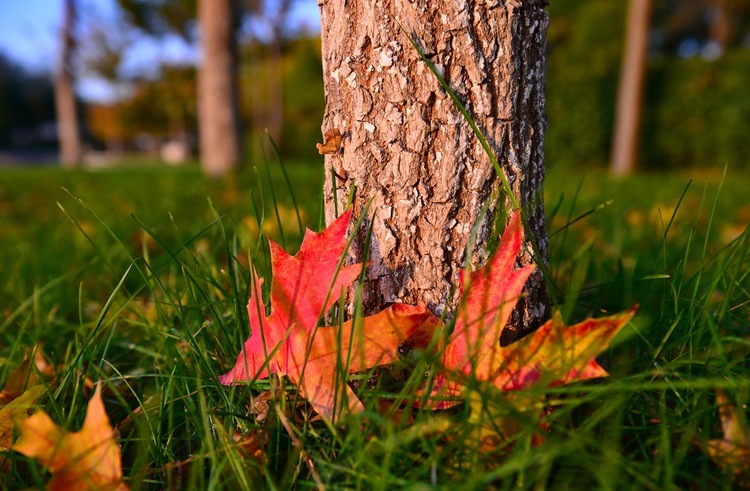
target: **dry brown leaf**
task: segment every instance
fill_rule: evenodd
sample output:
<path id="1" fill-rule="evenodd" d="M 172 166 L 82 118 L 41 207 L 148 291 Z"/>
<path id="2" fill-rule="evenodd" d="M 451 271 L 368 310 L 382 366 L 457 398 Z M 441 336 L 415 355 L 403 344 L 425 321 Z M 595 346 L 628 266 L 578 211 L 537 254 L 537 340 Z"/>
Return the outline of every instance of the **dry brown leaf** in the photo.
<path id="1" fill-rule="evenodd" d="M 716 401 L 724 435 L 724 439 L 715 439 L 708 442 L 707 452 L 710 458 L 720 467 L 726 471 L 731 473 L 736 484 L 743 489 L 750 489 L 750 429 L 738 412 L 737 408 L 730 403 L 728 398 L 722 390 L 717 389 Z"/>
<path id="2" fill-rule="evenodd" d="M 266 448 L 269 438 L 269 434 L 265 429 L 251 430 L 248 434 L 242 435 L 236 432 L 231 436 L 237 445 L 237 450 L 247 459 L 252 459 L 264 466 L 267 462 L 267 457 Z"/>
<path id="3" fill-rule="evenodd" d="M 342 134 L 339 129 L 334 128 L 326 131 L 324 135 L 324 144 L 317 143 L 316 146 L 320 155 L 330 154 L 334 154 L 338 153 L 343 142 Z"/>
<path id="4" fill-rule="evenodd" d="M 36 386 L 41 384 L 43 380 L 51 380 L 55 374 L 54 369 L 47 361 L 40 349 L 36 349 L 33 354 L 34 358 L 33 367 L 28 354 L 25 355 L 24 360 L 10 375 L 3 390 L 0 393 L 0 405 L 7 404 L 17 398 L 29 388 Z"/>
<path id="5" fill-rule="evenodd" d="M 273 397 L 273 390 L 266 390 L 252 397 L 251 403 L 251 407 L 248 408 L 250 414 L 256 414 L 256 421 L 263 421 L 268 417 L 269 402 Z"/>

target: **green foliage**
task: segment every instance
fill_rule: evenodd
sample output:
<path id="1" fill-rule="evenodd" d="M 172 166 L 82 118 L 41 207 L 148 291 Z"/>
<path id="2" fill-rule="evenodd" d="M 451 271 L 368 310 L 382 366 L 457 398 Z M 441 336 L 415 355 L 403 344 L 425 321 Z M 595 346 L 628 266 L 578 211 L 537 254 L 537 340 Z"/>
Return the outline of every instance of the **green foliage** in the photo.
<path id="1" fill-rule="evenodd" d="M 120 118 L 123 131 L 121 138 L 131 140 L 144 133 L 159 137 L 167 137 L 182 133 L 197 134 L 196 107 L 196 70 L 191 67 L 162 65 L 161 70 L 161 77 L 153 81 L 143 81 L 136 83 L 133 95 L 120 104 Z"/>
<path id="2" fill-rule="evenodd" d="M 324 95 L 321 50 L 319 38 L 302 38 L 289 44 L 283 63 L 284 112 L 281 149 L 285 155 L 301 157 L 315 153 L 315 144 L 322 141 L 320 126 L 323 118 Z"/>
<path id="3" fill-rule="evenodd" d="M 285 156 L 299 158 L 308 158 L 312 155 L 316 156 L 315 144 L 322 140 L 320 127 L 323 116 L 324 102 L 322 63 L 319 38 L 298 38 L 283 43 L 279 66 L 281 83 L 282 109 L 281 119 L 282 125 L 281 141 L 277 143 Z M 250 148 L 256 148 L 273 118 L 273 112 L 277 110 L 271 96 L 272 84 L 280 79 L 272 72 L 277 68 L 270 59 L 269 46 L 254 44 L 244 48 L 243 53 L 242 71 L 240 75 L 241 113 L 248 130 L 246 134 Z M 260 159 L 262 154 L 258 151 L 250 154 Z"/>
<path id="4" fill-rule="evenodd" d="M 197 0 L 162 0 L 158 1 L 144 0 L 117 0 L 118 5 L 125 13 L 128 19 L 133 25 L 149 34 L 161 36 L 176 32 L 188 40 L 194 35 L 195 19 L 197 8 Z"/>
<path id="5" fill-rule="evenodd" d="M 549 125 L 546 134 L 546 158 L 550 166 L 561 164 L 569 166 L 575 165 L 590 166 L 602 165 L 608 161 L 612 132 L 617 84 L 624 31 L 623 19 L 626 11 L 626 3 L 618 0 L 604 0 L 595 2 L 552 2 L 550 6 L 551 23 L 549 33 L 548 50 L 547 106 L 549 117 Z"/>
<path id="6" fill-rule="evenodd" d="M 750 50 L 743 49 L 729 52 L 717 60 L 711 61 L 695 58 L 686 60 L 666 59 L 656 60 L 650 63 L 646 96 L 642 144 L 642 153 L 649 167 L 657 168 L 702 167 L 726 164 L 733 169 L 745 169 L 750 167 L 747 139 L 750 98 L 747 93 L 747 75 L 750 71 Z"/>
<path id="7" fill-rule="evenodd" d="M 639 159 L 643 169 L 693 168 L 729 165 L 733 169 L 744 169 L 750 166 L 746 148 L 747 122 L 750 118 L 750 100 L 744 90 L 746 75 L 750 69 L 750 52 L 742 45 L 735 44 L 718 60 L 710 61 L 701 58 L 679 59 L 673 51 L 665 53 L 653 46 L 648 62 L 643 107 Z M 622 55 L 627 2 L 616 0 L 581 2 L 574 0 L 551 1 L 548 49 L 548 104 L 549 126 L 546 135 L 546 153 L 548 165 L 605 167 L 609 161 L 618 80 Z M 662 12 L 657 9 L 652 27 L 657 36 L 677 36 L 670 30 L 678 28 L 667 22 L 675 17 L 661 18 Z M 686 2 L 679 2 L 669 8 L 685 7 Z M 670 49 L 676 41 L 672 40 L 664 49 Z M 680 31 L 682 36 L 694 34 Z"/>

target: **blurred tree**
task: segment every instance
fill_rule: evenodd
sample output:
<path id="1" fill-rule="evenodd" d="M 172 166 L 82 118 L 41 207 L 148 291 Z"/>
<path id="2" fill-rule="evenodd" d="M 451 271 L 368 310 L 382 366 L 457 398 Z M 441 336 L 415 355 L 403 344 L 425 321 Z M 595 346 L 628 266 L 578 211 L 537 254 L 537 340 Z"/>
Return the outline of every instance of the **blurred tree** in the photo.
<path id="1" fill-rule="evenodd" d="M 75 0 L 63 0 L 63 19 L 60 34 L 60 53 L 59 64 L 55 78 L 55 97 L 59 146 L 59 156 L 61 164 L 66 167 L 75 167 L 80 163 L 82 156 L 82 151 L 74 86 L 74 76 L 77 45 L 76 33 L 77 19 L 77 6 Z"/>
<path id="2" fill-rule="evenodd" d="M 108 104 L 89 104 L 86 109 L 86 119 L 89 136 L 103 143 L 108 151 L 123 152 L 126 145 L 126 131 L 121 118 L 120 103 L 129 93 L 130 79 L 122 73 L 122 67 L 128 47 L 132 42 L 131 30 L 119 28 L 121 19 L 110 21 L 104 20 L 99 12 L 88 10 L 82 20 L 84 28 L 80 38 L 80 59 L 82 72 L 88 76 L 103 79 L 113 89 L 115 102 Z"/>
<path id="3" fill-rule="evenodd" d="M 284 97 L 283 60 L 290 33 L 288 19 L 290 11 L 296 0 L 232 0 L 232 9 L 235 14 L 231 17 L 236 32 L 263 49 L 245 50 L 246 55 L 252 51 L 253 56 L 260 55 L 270 62 L 263 68 L 263 79 L 254 81 L 251 91 L 242 91 L 252 98 L 247 105 L 255 133 L 267 130 L 279 145 L 283 134 Z M 119 5 L 127 12 L 129 20 L 134 24 L 150 34 L 158 36 L 174 32 L 180 33 L 189 41 L 197 40 L 196 17 L 200 3 L 195 0 L 118 0 Z M 211 2 L 205 2 L 208 8 L 220 8 Z M 201 119 L 214 111 L 201 112 L 199 114 Z M 210 100 L 210 96 L 202 98 L 206 101 Z M 226 130 L 219 133 L 227 136 Z M 235 72 L 238 65 L 235 61 Z M 213 67 L 212 72 L 217 73 Z"/>
<path id="4" fill-rule="evenodd" d="M 750 120 L 750 98 L 743 95 L 739 81 L 746 80 L 750 55 L 750 0 L 727 0 L 724 5 L 730 13 L 731 33 L 726 48 L 718 59 L 711 45 L 709 22 L 713 0 L 659 0 L 652 3 L 646 74 L 638 156 L 640 168 L 706 167 L 730 164 L 736 168 L 750 166 L 744 149 L 747 129 L 746 121 Z M 600 0 L 596 2 L 581 2 L 577 0 L 555 0 L 549 7 L 551 19 L 548 41 L 548 104 L 549 126 L 546 136 L 546 165 L 589 166 L 602 167 L 611 162 L 617 90 L 625 38 L 625 22 L 616 22 L 612 19 L 627 19 L 627 3 L 620 0 Z"/>
<path id="5" fill-rule="evenodd" d="M 239 12 L 239 4 L 234 0 L 198 0 L 198 18 L 201 31 L 202 61 L 198 76 L 198 114 L 201 160 L 204 172 L 208 175 L 215 177 L 223 176 L 239 165 L 241 158 L 240 124 L 239 119 L 236 69 L 237 65 L 237 50 L 236 33 L 240 17 Z"/>
<path id="6" fill-rule="evenodd" d="M 635 168 L 638 151 L 638 139 L 640 128 L 640 120 L 647 50 L 648 46 L 649 18 L 651 0 L 630 0 L 624 53 L 621 70 L 617 101 L 616 117 L 612 147 L 611 170 L 614 175 L 624 175 L 630 173 Z"/>
<path id="7" fill-rule="evenodd" d="M 86 22 L 87 29 L 81 40 L 80 58 L 83 70 L 95 76 L 100 77 L 117 86 L 124 78 L 121 68 L 127 48 L 132 42 L 130 31 L 114 28 L 115 26 L 104 24 L 100 21 L 94 22 Z"/>
<path id="8" fill-rule="evenodd" d="M 133 25 L 154 36 L 162 36 L 176 32 L 187 40 L 193 41 L 195 36 L 197 0 L 116 0 L 119 5 Z"/>
<path id="9" fill-rule="evenodd" d="M 390 2 L 349 1 L 321 2 L 323 68 L 327 107 L 323 127 L 333 147 L 326 152 L 325 214 L 330 221 L 353 197 L 355 214 L 363 213 L 366 205 L 372 203 L 351 250 L 357 260 L 369 261 L 366 309 L 399 299 L 409 303 L 423 302 L 437 313 L 456 307 L 455 283 L 458 272 L 468 265 L 476 267 L 485 253 L 497 209 L 507 212 L 519 204 L 524 214 L 527 245 L 517 260 L 520 265 L 546 262 L 546 233 L 541 188 L 544 174 L 543 147 L 545 128 L 545 45 L 548 20 L 545 0 L 514 2 L 440 2 L 399 0 Z M 502 337 L 505 343 L 536 328 L 548 314 L 543 276 L 539 272 L 528 281 L 526 293 Z M 412 35 L 470 113 L 509 180 L 512 196 L 499 192 L 501 180 L 469 125 L 409 42 Z M 336 129 L 343 137 L 340 150 L 334 137 Z M 476 229 L 475 249 L 469 245 Z M 403 34 L 396 20 L 409 32 Z"/>
<path id="10" fill-rule="evenodd" d="M 159 36 L 174 32 L 181 34 L 187 41 L 195 41 L 197 36 L 196 21 L 200 32 L 199 40 L 201 46 L 202 60 L 198 75 L 197 93 L 198 107 L 198 122 L 201 162 L 204 171 L 207 175 L 218 176 L 226 174 L 239 164 L 241 159 L 241 136 L 238 110 L 237 77 L 237 31 L 242 20 L 240 0 L 166 0 L 157 2 L 146 0 L 118 0 L 119 4 L 129 16 L 132 23 L 151 34 Z"/>
<path id="11" fill-rule="evenodd" d="M 88 124 L 91 135 L 111 148 L 137 140 L 146 135 L 162 140 L 168 138 L 181 140 L 189 144 L 190 136 L 196 133 L 196 111 L 195 68 L 191 66 L 169 65 L 162 65 L 159 70 L 161 76 L 154 80 L 146 79 L 132 81 L 128 97 L 120 99 L 112 104 L 90 104 L 88 112 Z"/>

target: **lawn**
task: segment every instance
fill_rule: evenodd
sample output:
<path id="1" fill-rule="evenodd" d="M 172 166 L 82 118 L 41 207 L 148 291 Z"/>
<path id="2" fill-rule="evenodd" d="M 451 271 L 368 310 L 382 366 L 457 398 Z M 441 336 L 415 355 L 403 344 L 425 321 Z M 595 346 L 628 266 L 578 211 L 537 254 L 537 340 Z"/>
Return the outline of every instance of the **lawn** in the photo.
<path id="1" fill-rule="evenodd" d="M 295 253 L 301 241 L 300 222 L 320 231 L 320 182 L 323 176 L 319 164 L 287 163 L 288 182 L 278 165 L 248 169 L 228 181 L 207 181 L 196 168 L 132 167 L 91 172 L 67 172 L 54 168 L 0 171 L 0 274 L 5 279 L 0 295 L 0 388 L 27 353 L 40 352 L 52 368 L 39 403 L 55 422 L 74 431 L 81 427 L 93 382 L 102 381 L 106 411 L 119 432 L 124 476 L 132 489 L 314 488 L 322 483 L 331 488 L 384 489 L 404 488 L 529 489 L 732 489 L 732 477 L 705 456 L 707 441 L 722 437 L 715 390 L 722 389 L 736 407 L 746 407 L 750 390 L 750 282 L 748 275 L 750 206 L 747 175 L 732 172 L 641 174 L 618 180 L 602 172 L 553 167 L 548 173 L 545 192 L 550 238 L 549 290 L 568 324 L 641 305 L 636 317 L 600 360 L 612 375 L 608 379 L 527 391 L 529 397 L 543 398 L 549 430 L 542 444 L 533 444 L 539 426 L 505 394 L 477 387 L 475 403 L 460 405 L 442 414 L 382 409 L 378 401 L 395 395 L 377 384 L 360 383 L 359 394 L 367 410 L 336 427 L 317 420 L 293 397 L 262 400 L 266 389 L 293 394 L 293 387 L 269 380 L 229 388 L 215 378 L 230 369 L 248 333 L 246 308 L 251 266 L 267 277 L 270 265 L 264 233 Z M 40 464 L 16 452 L 0 452 L 0 484 L 9 490 L 43 486 L 50 476 Z M 515 430 L 494 435 L 488 447 L 485 420 L 514 420 Z"/>

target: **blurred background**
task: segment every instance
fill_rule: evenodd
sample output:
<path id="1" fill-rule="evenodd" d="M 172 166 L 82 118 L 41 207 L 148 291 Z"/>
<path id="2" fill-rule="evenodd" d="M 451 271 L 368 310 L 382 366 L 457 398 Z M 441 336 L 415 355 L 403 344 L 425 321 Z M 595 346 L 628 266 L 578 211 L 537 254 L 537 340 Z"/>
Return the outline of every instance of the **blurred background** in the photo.
<path id="1" fill-rule="evenodd" d="M 67 74 L 70 78 L 81 154 L 72 158 L 90 166 L 110 165 L 128 157 L 144 157 L 178 164 L 195 156 L 198 145 L 197 122 L 197 67 L 202 61 L 201 37 L 196 0 L 36 0 L 14 2 L 3 0 L 0 6 L 0 163 L 51 163 L 57 159 L 61 110 L 56 111 L 55 100 L 65 96 L 58 87 Z M 258 156 L 252 149 L 266 129 L 290 156 L 315 153 L 315 142 L 319 140 L 323 101 L 318 8 L 314 1 L 285 0 L 275 1 L 252 0 L 235 3 L 237 17 L 229 24 L 236 34 L 226 49 L 231 49 L 235 67 L 236 107 L 240 122 L 239 131 L 249 156 Z"/>
<path id="2" fill-rule="evenodd" d="M 617 174 L 631 171 L 729 167 L 740 170 L 748 167 L 747 139 L 750 104 L 747 79 L 750 72 L 750 0 L 553 0 L 549 8 L 551 21 L 548 36 L 548 101 L 547 164 L 550 169 L 560 165 L 613 170 Z M 90 166 L 109 166 L 132 159 L 175 164 L 193 161 L 199 155 L 196 72 L 202 58 L 202 38 L 195 0 L 1 0 L 0 5 L 0 165 L 56 164 L 59 160 Z M 260 136 L 268 131 L 285 157 L 320 163 L 314 144 L 321 140 L 320 131 L 324 104 L 319 39 L 318 7 L 314 0 L 250 0 L 237 3 L 235 47 L 237 96 L 235 102 L 245 163 L 260 159 Z M 61 138 L 79 139 L 68 156 L 58 144 Z M 74 121 L 75 132 L 60 132 L 61 121 Z M 59 104 L 67 96 L 73 102 Z"/>

